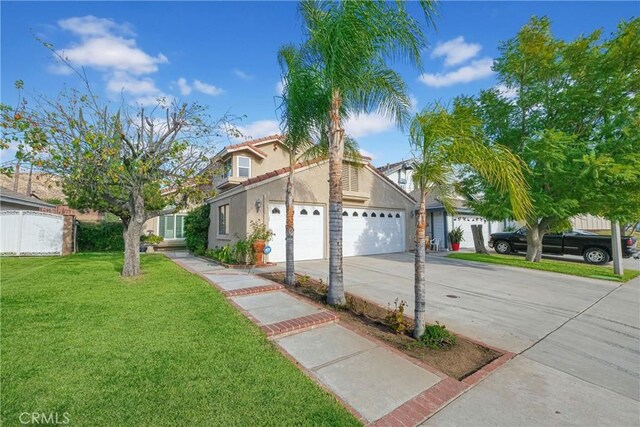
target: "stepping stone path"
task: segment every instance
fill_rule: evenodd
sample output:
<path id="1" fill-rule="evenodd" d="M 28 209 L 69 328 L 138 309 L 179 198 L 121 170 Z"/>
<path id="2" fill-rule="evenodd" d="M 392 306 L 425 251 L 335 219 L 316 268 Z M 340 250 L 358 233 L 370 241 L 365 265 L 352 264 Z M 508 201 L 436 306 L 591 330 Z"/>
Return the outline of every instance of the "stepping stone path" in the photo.
<path id="1" fill-rule="evenodd" d="M 251 274 L 244 270 L 227 269 L 213 262 L 181 252 L 174 252 L 165 254 L 179 265 L 209 281 L 227 297 L 230 302 L 265 332 L 288 357 L 296 361 L 306 373 L 335 395 L 349 410 L 365 424 L 385 426 L 417 426 L 446 404 L 466 390 L 471 384 L 458 381 L 419 362 L 414 361 L 398 351 L 340 325 L 336 314 L 287 292 L 282 285 Z M 484 375 L 482 371 L 486 368 L 496 369 L 493 362 L 474 375 L 480 380 Z"/>

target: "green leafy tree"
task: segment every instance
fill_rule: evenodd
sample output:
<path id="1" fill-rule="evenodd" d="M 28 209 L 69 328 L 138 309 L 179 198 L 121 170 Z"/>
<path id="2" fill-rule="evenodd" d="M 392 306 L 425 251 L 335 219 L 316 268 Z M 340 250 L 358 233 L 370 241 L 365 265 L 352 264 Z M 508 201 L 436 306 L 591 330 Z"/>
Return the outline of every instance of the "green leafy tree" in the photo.
<path id="1" fill-rule="evenodd" d="M 425 261 L 426 201 L 428 196 L 435 196 L 440 200 L 448 211 L 453 211 L 452 196 L 452 182 L 460 166 L 466 166 L 493 185 L 496 191 L 505 196 L 517 218 L 524 218 L 531 207 L 524 175 L 525 166 L 521 160 L 505 147 L 498 145 L 488 146 L 484 144 L 484 135 L 480 120 L 467 105 L 456 104 L 451 111 L 440 105 L 429 106 L 413 118 L 410 128 L 410 142 L 415 156 L 413 180 L 420 193 L 419 208 L 416 216 L 414 293 L 415 297 L 415 321 L 414 338 L 420 338 L 425 330 L 426 294 Z"/>
<path id="2" fill-rule="evenodd" d="M 124 226 L 124 257 L 123 276 L 134 276 L 140 273 L 139 243 L 145 221 L 158 216 L 171 214 L 200 201 L 208 194 L 215 171 L 210 165 L 211 151 L 225 118 L 210 123 L 203 107 L 196 104 L 168 104 L 160 98 L 156 107 L 148 109 L 138 106 L 119 105 L 115 107 L 107 103 L 102 103 L 95 95 L 72 90 L 62 92 L 56 100 L 40 99 L 37 111 L 38 122 L 47 139 L 46 149 L 36 161 L 39 167 L 60 177 L 63 190 L 71 207 L 111 213 L 119 218 Z"/>
<path id="3" fill-rule="evenodd" d="M 632 143 L 619 144 L 618 139 L 633 126 L 633 117 L 637 117 L 638 74 L 628 70 L 638 69 L 638 20 L 622 24 L 610 40 L 602 42 L 600 31 L 566 42 L 553 37 L 549 19 L 533 17 L 513 38 L 500 45 L 501 54 L 494 64 L 500 86 L 480 93 L 474 100 L 463 98 L 460 102 L 474 105 L 483 121 L 488 145 L 497 144 L 504 146 L 524 160 L 528 167 L 525 174 L 533 207 L 524 220 L 527 230 L 527 261 L 539 261 L 542 254 L 542 237 L 549 231 L 568 227 L 569 217 L 585 213 L 604 213 L 614 205 L 625 206 L 623 199 L 630 193 L 611 188 L 605 191 L 611 195 L 602 197 L 604 172 L 600 169 L 600 178 L 595 178 L 597 165 L 612 161 L 619 168 L 630 164 L 626 156 L 633 156 Z M 482 199 L 471 204 L 476 211 L 492 219 L 514 218 L 514 213 L 508 201 L 485 180 L 476 173 L 464 182 L 467 193 L 482 195 Z M 610 176 L 622 177 L 610 163 L 607 170 Z M 589 180 L 584 178 L 589 169 L 592 173 Z M 618 152 L 614 157 L 606 153 Z"/>
<path id="4" fill-rule="evenodd" d="M 404 2 L 368 1 L 352 1 L 336 2 L 307 0 L 302 2 L 300 8 L 307 32 L 308 38 L 302 47 L 302 54 L 307 66 L 317 77 L 319 95 L 316 108 L 321 117 L 317 118 L 317 123 L 326 123 L 329 152 L 329 279 L 328 302 L 332 304 L 345 304 L 342 259 L 342 170 L 345 134 L 342 122 L 350 116 L 363 112 L 377 110 L 401 124 L 409 118 L 410 102 L 403 79 L 389 67 L 389 61 L 398 59 L 419 66 L 421 50 L 425 47 L 425 40 L 420 25 L 409 13 Z M 420 6 L 430 22 L 434 13 L 432 1 L 420 1 Z"/>

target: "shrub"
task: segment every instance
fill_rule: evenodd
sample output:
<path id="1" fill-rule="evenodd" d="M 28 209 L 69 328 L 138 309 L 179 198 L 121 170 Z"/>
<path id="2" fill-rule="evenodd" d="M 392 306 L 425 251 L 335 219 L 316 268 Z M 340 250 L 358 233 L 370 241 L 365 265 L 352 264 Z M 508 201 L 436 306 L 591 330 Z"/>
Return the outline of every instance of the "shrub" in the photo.
<path id="1" fill-rule="evenodd" d="M 436 325 L 427 325 L 425 331 L 420 338 L 420 342 L 425 346 L 436 349 L 437 348 L 449 347 L 455 345 L 456 341 L 456 336 L 446 329 L 445 325 L 441 325 L 436 321 Z"/>
<path id="2" fill-rule="evenodd" d="M 123 226 L 122 222 L 102 222 L 98 223 L 82 222 L 78 222 L 77 229 L 77 248 L 78 252 L 99 252 L 124 251 Z"/>
<path id="3" fill-rule="evenodd" d="M 208 234 L 210 219 L 210 209 L 209 204 L 206 204 L 190 211 L 186 217 L 184 225 L 185 242 L 188 249 L 199 256 L 205 253 L 208 243 Z"/>
<path id="4" fill-rule="evenodd" d="M 158 244 L 164 241 L 164 238 L 160 236 L 150 233 L 151 234 L 143 235 L 140 237 L 140 241 L 147 244 L 154 245 Z"/>
<path id="5" fill-rule="evenodd" d="M 249 240 L 240 239 L 232 245 L 228 245 L 210 250 L 205 251 L 203 255 L 226 264 L 249 265 L 255 263 L 255 255 L 252 248 L 252 242 Z"/>
<path id="6" fill-rule="evenodd" d="M 464 240 L 464 236 L 463 238 L 464 233 L 461 227 L 459 226 L 450 231 L 448 234 L 449 239 L 452 244 L 460 243 Z"/>
<path id="7" fill-rule="evenodd" d="M 402 334 L 406 329 L 407 325 L 404 316 L 404 310 L 407 305 L 406 301 L 402 300 L 398 303 L 398 298 L 394 302 L 394 307 L 392 310 L 389 303 L 387 313 L 384 321 L 387 326 L 396 334 Z"/>
<path id="8" fill-rule="evenodd" d="M 249 235 L 248 240 L 252 242 L 256 240 L 260 240 L 269 241 L 274 234 L 272 230 L 268 228 L 265 224 L 259 220 L 257 221 L 251 221 L 250 225 L 252 229 L 252 233 Z"/>

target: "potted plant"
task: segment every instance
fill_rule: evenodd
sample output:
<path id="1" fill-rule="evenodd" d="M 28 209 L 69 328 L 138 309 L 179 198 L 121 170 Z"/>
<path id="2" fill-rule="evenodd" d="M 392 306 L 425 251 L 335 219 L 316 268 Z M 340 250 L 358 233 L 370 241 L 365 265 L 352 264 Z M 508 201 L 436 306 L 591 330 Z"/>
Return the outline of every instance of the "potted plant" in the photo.
<path id="1" fill-rule="evenodd" d="M 155 246 L 161 243 L 165 239 L 162 237 L 154 234 L 150 232 L 150 233 L 146 235 L 142 235 L 140 239 L 141 241 L 141 252 L 151 253 L 155 253 Z"/>
<path id="2" fill-rule="evenodd" d="M 250 224 L 252 228 L 252 232 L 248 240 L 252 242 L 252 247 L 256 256 L 255 259 L 255 265 L 264 265 L 264 250 L 266 246 L 266 243 L 270 240 L 273 235 L 273 233 L 265 224 L 260 221 L 251 221 Z"/>
<path id="3" fill-rule="evenodd" d="M 459 251 L 460 247 L 460 242 L 464 240 L 463 236 L 463 232 L 462 228 L 459 226 L 450 231 L 448 234 L 449 239 L 451 244 L 451 247 L 453 251 Z"/>

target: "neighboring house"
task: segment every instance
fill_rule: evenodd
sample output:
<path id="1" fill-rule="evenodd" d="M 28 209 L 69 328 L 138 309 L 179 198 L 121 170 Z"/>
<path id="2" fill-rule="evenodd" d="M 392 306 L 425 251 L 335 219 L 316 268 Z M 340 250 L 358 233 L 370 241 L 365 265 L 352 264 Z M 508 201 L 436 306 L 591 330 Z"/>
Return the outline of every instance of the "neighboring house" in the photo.
<path id="1" fill-rule="evenodd" d="M 35 197 L 24 194 L 8 189 L 4 187 L 0 187 L 0 210 L 16 210 L 39 211 L 42 209 L 52 209 L 56 207 L 49 203 L 43 201 Z"/>
<path id="2" fill-rule="evenodd" d="M 454 228 L 460 226 L 464 233 L 460 248 L 474 248 L 471 225 L 481 224 L 486 242 L 491 233 L 502 231 L 507 226 L 507 221 L 490 221 L 474 212 L 466 206 L 465 199 L 461 196 L 456 196 L 453 202 L 455 209 L 454 215 L 448 213 L 441 202 L 432 196 L 428 196 L 426 205 L 427 209 L 427 233 L 431 239 L 440 239 L 440 249 L 446 250 L 449 246 L 448 232 Z M 419 189 L 415 187 L 412 179 L 413 169 L 413 160 L 409 159 L 383 166 L 378 169 L 391 180 L 408 191 L 415 200 L 419 201 L 420 197 Z"/>
<path id="3" fill-rule="evenodd" d="M 285 192 L 289 166 L 289 157 L 278 134 L 229 146 L 217 154 L 216 159 L 224 168 L 224 174 L 217 181 L 218 194 L 209 201 L 211 208 L 211 220 L 209 232 L 209 248 L 221 247 L 246 237 L 251 231 L 251 221 L 263 221 L 275 234 L 269 244 L 272 250 L 268 257 L 270 262 L 281 262 L 285 260 Z M 413 210 L 416 203 L 414 199 L 369 163 L 371 159 L 364 157 L 359 162 L 345 161 L 343 167 L 343 256 L 349 256 L 401 252 L 412 249 L 414 227 Z M 295 260 L 328 258 L 328 239 L 329 166 L 327 160 L 317 160 L 295 165 L 294 198 Z"/>
<path id="4" fill-rule="evenodd" d="M 518 226 L 514 221 L 490 221 L 474 212 L 466 206 L 465 199 L 459 195 L 453 202 L 457 212 L 453 215 L 446 212 L 443 205 L 436 199 L 428 196 L 427 203 L 427 231 L 430 237 L 439 238 L 443 249 L 448 247 L 448 233 L 452 228 L 461 226 L 464 232 L 464 239 L 461 243 L 460 248 L 474 248 L 471 225 L 483 224 L 483 233 L 486 242 L 491 233 L 502 231 L 508 226 Z M 411 194 L 414 199 L 419 200 L 420 196 L 419 189 L 415 188 L 412 180 L 413 166 L 413 160 L 409 159 L 385 165 L 379 168 L 388 178 Z M 573 229 L 594 230 L 610 230 L 610 221 L 603 218 L 590 215 L 582 215 L 571 218 L 571 222 Z"/>

